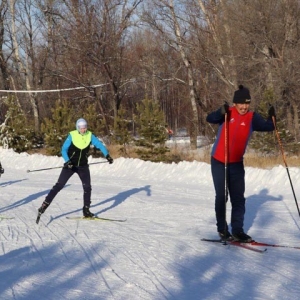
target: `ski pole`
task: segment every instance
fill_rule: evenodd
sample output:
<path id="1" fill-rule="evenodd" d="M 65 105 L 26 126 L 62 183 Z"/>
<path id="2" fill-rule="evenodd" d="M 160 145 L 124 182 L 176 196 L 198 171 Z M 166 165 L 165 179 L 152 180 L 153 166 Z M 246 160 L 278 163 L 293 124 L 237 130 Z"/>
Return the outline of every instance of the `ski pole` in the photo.
<path id="1" fill-rule="evenodd" d="M 283 160 L 285 165 L 288 176 L 292 190 L 294 198 L 298 212 L 298 213 L 300 217 L 300 212 L 297 200 L 293 186 L 289 171 L 285 156 L 282 143 L 281 142 L 278 130 L 277 131 L 276 121 L 274 116 L 272 116 L 272 119 L 274 126 L 275 131 L 282 155 Z"/>
<path id="2" fill-rule="evenodd" d="M 32 172 L 42 171 L 47 170 L 52 170 L 53 169 L 64 168 L 61 166 L 57 167 L 54 167 L 41 169 L 31 170 L 27 170 L 27 173 Z"/>
<path id="3" fill-rule="evenodd" d="M 225 202 L 224 204 L 225 208 L 224 212 L 225 218 L 225 228 L 224 226 L 225 239 L 224 244 L 226 245 L 227 234 L 228 228 L 227 230 L 226 212 L 226 206 L 228 199 L 228 172 L 227 168 L 228 164 L 228 127 L 227 122 L 228 114 L 226 111 L 225 116 L 225 126 L 224 130 L 225 146 L 225 160 L 224 164 L 225 178 L 225 184 L 224 182 L 225 190 L 224 189 L 225 197 Z"/>
<path id="4" fill-rule="evenodd" d="M 60 166 L 58 167 L 53 167 L 40 169 L 32 170 L 27 170 L 27 173 L 31 172 L 35 172 L 49 170 L 62 168 L 65 166 Z M 88 165 L 91 165 L 103 163 L 108 163 L 108 161 L 104 161 L 100 162 L 91 163 Z"/>

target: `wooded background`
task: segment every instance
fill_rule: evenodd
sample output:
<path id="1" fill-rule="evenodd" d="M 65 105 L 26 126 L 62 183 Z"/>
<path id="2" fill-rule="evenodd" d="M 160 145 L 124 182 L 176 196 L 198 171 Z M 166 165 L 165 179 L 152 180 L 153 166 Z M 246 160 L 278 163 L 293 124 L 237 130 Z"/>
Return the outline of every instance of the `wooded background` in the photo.
<path id="1" fill-rule="evenodd" d="M 275 105 L 279 129 L 284 133 L 284 141 L 297 145 L 299 141 L 299 116 L 300 46 L 299 42 L 300 30 L 299 18 L 300 12 L 300 1 L 292 0 L 214 0 L 18 0 L 0 0 L 0 119 L 3 124 L 13 123 L 12 118 L 22 114 L 22 127 L 33 127 L 33 132 L 39 133 L 45 118 L 51 119 L 57 103 L 67 103 L 67 107 L 81 117 L 86 108 L 93 106 L 98 117 L 105 122 L 105 133 L 114 128 L 118 110 L 122 107 L 134 135 L 134 116 L 137 104 L 147 97 L 158 103 L 165 115 L 165 122 L 176 133 L 179 128 L 186 128 L 191 139 L 191 148 L 195 149 L 197 135 L 211 136 L 215 134 L 205 120 L 207 113 L 217 108 L 226 101 L 232 102 L 233 93 L 241 83 L 250 89 L 252 99 L 251 108 L 267 116 L 268 103 Z M 11 112 L 11 106 L 18 110 L 17 115 Z"/>

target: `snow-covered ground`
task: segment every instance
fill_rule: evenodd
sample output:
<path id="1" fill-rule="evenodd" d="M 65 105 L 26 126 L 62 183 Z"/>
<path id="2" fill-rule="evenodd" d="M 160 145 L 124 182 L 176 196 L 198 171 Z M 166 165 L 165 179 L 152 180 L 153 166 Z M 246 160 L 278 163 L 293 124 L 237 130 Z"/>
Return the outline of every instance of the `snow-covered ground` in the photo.
<path id="1" fill-rule="evenodd" d="M 75 175 L 58 195 L 41 219 L 39 225 L 35 223 L 37 209 L 58 178 L 60 169 L 27 173 L 27 170 L 62 166 L 62 158 L 38 155 L 18 154 L 10 150 L 0 150 L 0 156 L 5 172 L 0 179 L 0 215 L 15 218 L 1 220 L 0 279 L 0 299 L 29 300 L 78 299 L 99 300 L 151 300 L 175 299 L 182 300 L 252 299 L 261 300 L 276 299 L 297 300 L 300 294 L 299 278 L 300 262 L 300 249 L 270 248 L 262 254 L 232 246 L 202 242 L 203 237 L 216 238 L 214 207 L 214 193 L 209 164 L 197 162 L 182 162 L 178 164 L 157 164 L 134 159 L 117 158 L 112 166 L 106 163 L 90 166 L 93 186 L 91 211 L 108 218 L 127 219 L 124 223 L 99 221 L 70 220 L 65 217 L 81 215 L 82 201 L 82 189 L 80 181 Z M 282 165 L 267 170 L 246 167 L 246 186 L 247 210 L 244 230 L 258 241 L 285 245 L 300 246 L 300 219 L 286 170 Z M 300 195 L 300 168 L 289 168 L 296 196 Z M 91 159 L 92 163 L 102 159 Z M 231 214 L 229 206 L 227 215 Z"/>

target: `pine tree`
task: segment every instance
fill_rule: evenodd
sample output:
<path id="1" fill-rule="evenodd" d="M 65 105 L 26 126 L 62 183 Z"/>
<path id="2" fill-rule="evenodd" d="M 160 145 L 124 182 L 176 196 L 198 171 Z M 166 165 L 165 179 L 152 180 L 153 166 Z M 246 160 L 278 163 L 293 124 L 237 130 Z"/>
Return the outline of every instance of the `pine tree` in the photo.
<path id="1" fill-rule="evenodd" d="M 5 121 L 0 127 L 0 140 L 3 147 L 7 148 L 11 148 L 15 151 L 19 153 L 27 151 L 31 149 L 36 135 L 33 128 L 33 124 L 30 124 L 30 122 L 27 122 L 26 117 L 13 96 L 9 96 L 5 101 L 5 103 L 8 108 L 7 112 L 5 116 Z"/>
<path id="2" fill-rule="evenodd" d="M 47 154 L 61 156 L 61 147 L 63 142 L 67 136 L 68 132 L 75 129 L 76 117 L 74 111 L 67 101 L 57 101 L 54 108 L 52 110 L 52 119 L 45 118 L 42 126 L 42 131 L 45 136 L 45 146 Z"/>
<path id="3" fill-rule="evenodd" d="M 95 135 L 102 134 L 103 131 L 104 133 L 105 125 L 103 119 L 100 118 L 98 113 L 97 112 L 96 106 L 95 102 L 84 107 L 81 112 L 77 119 L 82 118 L 83 118 L 87 121 L 88 125 L 88 130 L 92 131 Z"/>
<path id="4" fill-rule="evenodd" d="M 121 106 L 119 110 L 118 111 L 117 116 L 115 122 L 115 129 L 113 134 L 113 138 L 116 144 L 121 145 L 120 151 L 123 156 L 128 157 L 130 156 L 129 151 L 129 146 L 133 139 L 131 134 L 129 130 L 129 125 L 131 125 L 131 122 L 126 119 L 126 112 Z"/>
<path id="5" fill-rule="evenodd" d="M 95 103 L 89 105 L 82 110 L 82 115 L 78 117 L 82 117 L 87 121 L 88 125 L 88 130 L 92 132 L 95 136 L 105 144 L 104 140 L 103 139 L 103 131 L 104 133 L 106 127 L 105 124 L 105 119 L 100 118 L 98 113 L 97 112 Z M 91 155 L 94 157 L 103 157 L 103 154 L 99 151 L 93 147 L 91 147 L 89 155 Z"/>
<path id="6" fill-rule="evenodd" d="M 165 145 L 167 138 L 165 127 L 164 115 L 162 110 L 160 108 L 158 103 L 146 98 L 141 103 L 137 105 L 138 116 L 135 117 L 136 124 L 139 126 L 137 130 L 140 138 L 136 141 L 136 145 L 139 146 L 137 153 L 142 160 L 157 162 L 166 160 L 166 154 L 169 150 Z"/>
<path id="7" fill-rule="evenodd" d="M 254 133 L 249 144 L 250 144 L 252 149 L 255 149 L 262 153 L 269 154 L 275 154 L 276 151 L 277 153 L 276 142 L 274 132 L 254 132 Z M 275 102 L 274 99 L 275 96 L 273 91 L 271 90 L 266 90 L 264 93 L 263 98 L 260 103 L 258 107 L 257 112 L 261 115 L 266 119 L 268 118 L 268 111 L 271 104 Z M 277 124 L 278 126 L 281 123 L 280 118 L 276 118 L 278 119 Z M 281 114 L 279 110 L 276 111 L 277 115 Z"/>

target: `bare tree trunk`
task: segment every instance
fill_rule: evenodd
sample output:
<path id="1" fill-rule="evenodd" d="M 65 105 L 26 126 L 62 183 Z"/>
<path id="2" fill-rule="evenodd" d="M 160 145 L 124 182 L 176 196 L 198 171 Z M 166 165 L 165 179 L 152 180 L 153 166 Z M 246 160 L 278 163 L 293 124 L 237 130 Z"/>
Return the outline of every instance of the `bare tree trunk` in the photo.
<path id="1" fill-rule="evenodd" d="M 16 94 L 15 97 L 17 105 L 22 112 L 22 108 L 19 100 L 18 94 Z M 10 79 L 11 77 L 11 83 L 14 90 L 16 90 L 15 82 L 14 81 L 14 77 L 11 76 Z"/>
<path id="2" fill-rule="evenodd" d="M 295 18 L 295 14 L 293 12 L 294 7 L 290 5 L 290 1 L 284 0 L 285 8 L 285 37 L 286 39 L 284 45 L 288 49 L 290 53 L 294 53 L 298 56 L 299 51 L 296 47 L 298 40 L 298 29 L 297 25 L 299 20 Z M 289 100 L 291 104 L 292 111 L 291 113 L 292 115 L 291 126 L 295 141 L 298 142 L 299 138 L 300 131 L 299 126 L 299 118 L 298 114 L 299 108 L 298 110 L 299 105 L 298 96 L 292 93 Z M 293 61 L 291 59 L 289 62 L 289 69 L 291 69 L 293 65 Z M 298 85 L 298 82 L 295 82 L 294 85 Z"/>
<path id="3" fill-rule="evenodd" d="M 152 13 L 151 5 L 147 11 L 145 11 L 144 16 L 145 21 L 157 31 L 166 44 L 176 51 L 180 55 L 180 59 L 184 66 L 185 73 L 187 77 L 186 81 L 182 82 L 188 86 L 188 98 L 190 103 L 191 115 L 187 117 L 189 124 L 188 126 L 190 131 L 190 141 L 191 149 L 197 149 L 197 141 L 199 122 L 197 103 L 202 104 L 197 98 L 196 89 L 195 87 L 196 83 L 194 77 L 191 59 L 189 56 L 192 50 L 189 42 L 185 40 L 185 36 L 181 31 L 182 20 L 176 7 L 173 0 L 157 0 L 152 3 L 156 6 L 152 11 L 157 11 L 160 15 L 163 24 L 156 21 L 157 15 Z M 173 74 L 172 78 L 176 78 L 175 74 Z M 168 30 L 172 30 L 171 34 Z"/>
<path id="4" fill-rule="evenodd" d="M 198 126 L 199 122 L 198 115 L 197 106 L 194 83 L 192 68 L 185 49 L 183 45 L 182 35 L 180 29 L 180 28 L 174 8 L 174 4 L 173 0 L 170 0 L 170 4 L 169 7 L 173 21 L 175 34 L 178 47 L 180 55 L 185 66 L 187 71 L 189 91 L 189 95 L 192 111 L 192 117 L 190 129 L 190 141 L 191 149 L 196 149 L 197 147 Z"/>
<path id="5" fill-rule="evenodd" d="M 236 64 L 235 60 L 234 53 L 231 42 L 231 32 L 229 24 L 228 26 L 227 8 L 224 0 L 220 0 L 220 6 L 225 17 L 222 20 L 222 26 L 218 23 L 217 10 L 216 12 L 217 6 L 216 1 L 210 0 L 207 5 L 207 1 L 202 0 L 198 0 L 198 4 L 203 12 L 214 42 L 217 52 L 217 56 L 221 65 L 220 68 L 216 64 L 212 64 L 212 65 L 219 77 L 226 85 L 230 87 L 228 92 L 237 87 L 237 79 Z M 226 36 L 226 49 L 224 49 L 224 43 L 221 41 L 224 40 L 224 32 L 219 32 L 217 28 L 224 27 Z M 210 11 L 206 8 L 209 7 Z"/>
<path id="6" fill-rule="evenodd" d="M 4 39 L 4 22 L 6 13 L 8 8 L 7 5 L 7 0 L 2 0 L 1 4 L 0 5 L 0 67 L 2 78 L 3 83 L 5 90 L 9 90 L 9 77 L 7 67 L 7 63 L 5 59 L 3 51 Z"/>
<path id="7" fill-rule="evenodd" d="M 19 51 L 20 48 L 17 37 L 16 23 L 15 25 L 16 16 L 15 7 L 16 1 L 14 0 L 9 0 L 9 4 L 11 17 L 11 35 L 14 48 L 14 54 L 16 62 L 18 66 L 17 66 L 23 76 L 24 76 L 26 89 L 29 91 L 31 90 L 31 86 L 29 77 L 30 71 L 28 67 L 28 54 L 26 54 L 26 62 L 22 62 Z M 39 132 L 39 115 L 36 97 L 33 93 L 29 93 L 29 98 L 30 102 L 33 112 L 34 116 L 35 130 L 37 132 Z M 34 57 L 30 57 L 33 59 L 34 61 Z M 30 45 L 27 46 L 30 48 Z"/>
<path id="8" fill-rule="evenodd" d="M 294 120 L 293 124 L 294 126 L 294 130 L 293 130 L 295 141 L 297 144 L 299 140 L 299 125 L 298 108 L 298 104 L 294 102 L 293 101 L 292 107 L 293 105 Z"/>
<path id="9" fill-rule="evenodd" d="M 97 91 L 97 89 L 94 89 L 94 93 L 95 99 L 97 102 L 99 107 L 100 113 L 105 121 L 104 123 L 105 123 L 106 134 L 109 134 L 109 128 L 108 123 L 109 125 L 109 120 L 108 120 L 103 107 L 101 97 L 102 97 L 101 93 L 101 89 L 99 94 Z"/>

